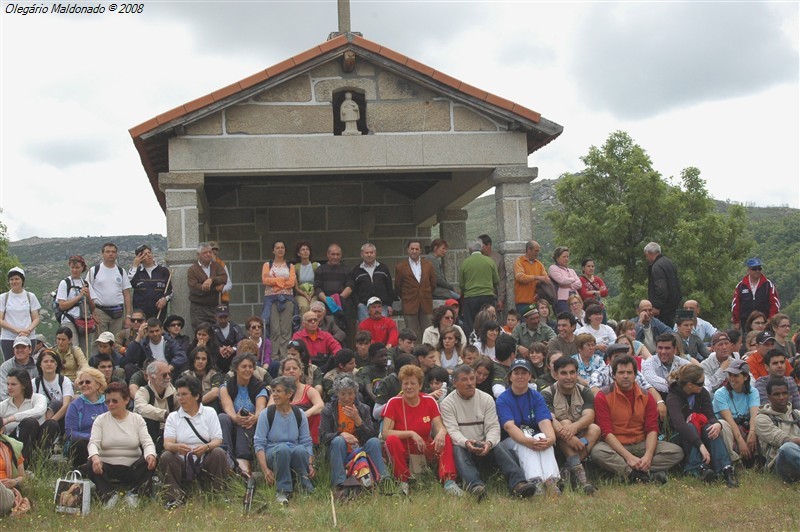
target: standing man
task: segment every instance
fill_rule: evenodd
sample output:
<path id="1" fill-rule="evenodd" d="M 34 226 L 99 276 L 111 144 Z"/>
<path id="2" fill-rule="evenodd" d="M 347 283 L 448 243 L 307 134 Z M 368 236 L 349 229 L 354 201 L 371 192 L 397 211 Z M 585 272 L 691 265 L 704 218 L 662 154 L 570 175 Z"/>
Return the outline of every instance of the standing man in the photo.
<path id="1" fill-rule="evenodd" d="M 166 307 L 172 297 L 172 286 L 167 284 L 170 279 L 170 271 L 164 266 L 158 265 L 154 259 L 151 247 L 145 243 L 136 248 L 132 267 L 128 273 L 133 293 L 133 308 L 143 310 L 147 319 L 156 317 L 160 319 L 162 315 L 166 315 Z"/>
<path id="2" fill-rule="evenodd" d="M 477 240 L 469 244 L 468 248 L 471 254 L 462 263 L 459 269 L 459 283 L 462 289 L 464 309 L 464 331 L 468 338 L 473 330 L 474 319 L 483 305 L 495 303 L 495 292 L 500 281 L 498 270 L 494 260 L 482 253 L 483 243 L 479 238 Z"/>
<path id="3" fill-rule="evenodd" d="M 369 301 L 376 297 L 380 299 L 382 306 L 382 316 L 392 316 L 392 303 L 395 298 L 391 274 L 388 267 L 384 264 L 377 261 L 377 251 L 375 245 L 366 242 L 361 248 L 362 263 L 355 267 L 352 272 L 352 279 L 354 299 L 357 303 L 357 318 L 359 323 L 367 318 Z"/>
<path id="4" fill-rule="evenodd" d="M 421 240 L 410 240 L 407 245 L 408 259 L 397 264 L 395 271 L 395 292 L 401 301 L 404 320 L 406 327 L 414 331 L 418 338 L 422 338 L 422 332 L 431 325 L 433 306 L 433 292 L 436 287 L 436 278 L 433 265 L 421 257 Z"/>
<path id="5" fill-rule="evenodd" d="M 130 313 L 132 308 L 130 291 L 131 285 L 127 275 L 116 262 L 118 250 L 116 244 L 108 242 L 102 245 L 102 262 L 90 269 L 87 278 L 94 309 L 93 314 L 97 327 L 97 334 L 108 331 L 115 335 L 122 329 L 126 318 L 130 319 Z"/>
<path id="6" fill-rule="evenodd" d="M 674 325 L 675 313 L 679 307 L 681 299 L 681 289 L 676 266 L 671 260 L 661 254 L 661 246 L 655 242 L 650 242 L 645 246 L 644 251 L 648 265 L 648 298 L 653 304 L 653 314 L 670 328 Z"/>
<path id="7" fill-rule="evenodd" d="M 780 311 L 781 305 L 775 285 L 762 274 L 763 265 L 759 258 L 751 258 L 746 261 L 747 275 L 736 285 L 732 302 L 732 322 L 734 327 L 744 329 L 745 323 L 751 312 L 760 311 L 769 319 Z"/>
<path id="8" fill-rule="evenodd" d="M 326 304 L 333 315 L 337 325 L 349 335 L 353 334 L 352 326 L 348 331 L 348 321 L 347 317 L 348 309 L 347 303 L 353 291 L 351 272 L 341 261 L 342 257 L 342 249 L 337 243 L 331 243 L 327 250 L 327 262 L 319 266 L 315 273 L 314 288 L 318 300 Z M 343 310 L 334 312 L 327 300 L 330 296 L 336 304 Z"/>
<path id="9" fill-rule="evenodd" d="M 498 271 L 499 279 L 495 292 L 497 302 L 496 303 L 497 310 L 500 312 L 504 311 L 507 294 L 507 276 L 504 258 L 501 254 L 493 250 L 491 237 L 486 234 L 478 235 L 478 238 L 482 243 L 481 253 L 486 256 L 492 259 Z"/>
<path id="10" fill-rule="evenodd" d="M 515 304 L 519 313 L 523 314 L 528 307 L 536 302 L 536 294 L 538 283 L 552 284 L 552 283 L 543 264 L 538 258 L 541 248 L 537 241 L 531 240 L 526 243 L 525 254 L 516 259 L 514 266 L 514 290 Z"/>
<path id="11" fill-rule="evenodd" d="M 479 474 L 478 466 L 482 465 L 494 469 L 499 468 L 503 473 L 513 495 L 520 497 L 530 497 L 536 492 L 535 485 L 526 480 L 524 472 L 506 447 L 500 447 L 500 428 L 494 400 L 489 394 L 476 389 L 476 378 L 474 370 L 469 365 L 459 365 L 454 371 L 452 377 L 455 387 L 455 392 L 448 395 L 440 406 L 443 424 L 451 437 L 457 472 L 465 485 L 466 490 L 479 500 L 483 500 L 487 495 L 484 483 Z"/>
<path id="12" fill-rule="evenodd" d="M 202 323 L 211 324 L 215 323 L 215 310 L 220 301 L 221 295 L 228 278 L 223 266 L 213 260 L 213 253 L 210 243 L 203 242 L 198 245 L 197 252 L 197 262 L 188 268 L 187 279 L 189 291 L 190 309 L 190 320 L 193 328 L 197 328 Z"/>
<path id="13" fill-rule="evenodd" d="M 436 287 L 433 293 L 433 298 L 436 299 L 446 300 L 452 298 L 458 299 L 460 296 L 455 290 L 455 286 L 448 281 L 445 274 L 442 261 L 448 250 L 449 246 L 446 240 L 440 239 L 434 239 L 431 244 L 431 252 L 423 257 L 433 264 L 436 277 Z"/>

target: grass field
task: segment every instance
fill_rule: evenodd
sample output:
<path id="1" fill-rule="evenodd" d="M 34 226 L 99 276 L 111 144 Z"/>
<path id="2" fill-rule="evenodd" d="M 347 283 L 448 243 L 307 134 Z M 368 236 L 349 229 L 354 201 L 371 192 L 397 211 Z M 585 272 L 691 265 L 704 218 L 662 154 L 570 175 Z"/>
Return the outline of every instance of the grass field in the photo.
<path id="1" fill-rule="evenodd" d="M 772 474 L 739 471 L 740 488 L 732 490 L 722 484 L 706 485 L 696 479 L 672 475 L 666 486 L 648 485 L 629 486 L 607 479 L 594 479 L 600 490 L 592 497 L 567 490 L 563 496 L 519 500 L 508 498 L 501 476 L 490 477 L 488 485 L 489 499 L 479 504 L 468 496 L 460 499 L 447 496 L 432 478 L 412 487 L 410 496 L 365 495 L 354 502 L 336 505 L 337 524 L 334 528 L 327 470 L 320 470 L 314 494 L 295 496 L 285 510 L 274 503 L 274 489 L 259 484 L 251 514 L 244 517 L 242 510 L 243 482 L 233 481 L 227 493 L 232 502 L 226 505 L 220 496 L 195 494 L 186 506 L 170 512 L 164 510 L 160 502 L 147 500 L 136 509 L 128 509 L 122 502 L 112 511 L 96 505 L 89 516 L 81 517 L 55 513 L 53 502 L 53 482 L 66 468 L 49 464 L 35 479 L 26 481 L 25 495 L 31 498 L 33 509 L 27 516 L 0 519 L 0 528 L 12 530 L 265 530 L 455 530 L 543 529 L 558 530 L 800 530 L 800 485 L 787 486 Z"/>

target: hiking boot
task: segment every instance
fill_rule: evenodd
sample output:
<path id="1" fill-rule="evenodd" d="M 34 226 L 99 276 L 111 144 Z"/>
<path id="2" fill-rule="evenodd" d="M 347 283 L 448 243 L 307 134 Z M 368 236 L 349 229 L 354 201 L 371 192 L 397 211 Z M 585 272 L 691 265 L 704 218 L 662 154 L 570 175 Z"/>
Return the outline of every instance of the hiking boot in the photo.
<path id="1" fill-rule="evenodd" d="M 578 464 L 569 470 L 572 477 L 576 483 L 580 485 L 586 495 L 591 495 L 597 490 L 588 480 L 586 472 L 582 464 Z"/>
<path id="2" fill-rule="evenodd" d="M 652 480 L 649 474 L 645 472 L 637 470 L 632 470 L 628 476 L 628 482 L 631 484 L 643 484 L 648 483 Z"/>
<path id="3" fill-rule="evenodd" d="M 716 473 L 711 469 L 704 465 L 701 465 L 697 470 L 697 475 L 701 478 L 703 482 L 710 483 L 714 482 L 717 478 Z"/>
<path id="4" fill-rule="evenodd" d="M 527 498 L 531 497 L 535 494 L 536 490 L 536 485 L 531 482 L 521 482 L 513 487 L 512 492 L 516 497 L 523 498 Z"/>
<path id="5" fill-rule="evenodd" d="M 444 485 L 444 491 L 449 495 L 457 497 L 462 497 L 464 494 L 464 492 L 458 485 L 454 480 L 447 480 Z"/>
<path id="6" fill-rule="evenodd" d="M 478 500 L 476 501 L 480 502 L 487 498 L 487 493 L 484 485 L 480 484 L 474 484 L 468 488 L 469 493 L 474 496 Z"/>
<path id="7" fill-rule="evenodd" d="M 738 488 L 739 486 L 738 480 L 736 478 L 734 468 L 730 465 L 723 468 L 722 473 L 725 479 L 728 488 Z"/>
<path id="8" fill-rule="evenodd" d="M 559 496 L 563 494 L 555 478 L 550 478 L 545 482 L 545 486 L 550 490 L 551 494 Z"/>
<path id="9" fill-rule="evenodd" d="M 561 481 L 562 487 L 566 488 L 566 487 L 571 485 L 574 480 L 571 475 L 572 471 L 569 467 L 565 467 L 560 470 Z"/>
<path id="10" fill-rule="evenodd" d="M 665 485 L 668 481 L 668 478 L 666 472 L 662 471 L 658 471 L 660 472 L 655 472 L 652 476 L 652 480 L 656 482 L 661 485 Z"/>
<path id="11" fill-rule="evenodd" d="M 348 489 L 342 486 L 336 486 L 334 489 L 334 500 L 339 503 L 343 503 L 347 501 L 350 495 Z"/>
<path id="12" fill-rule="evenodd" d="M 289 502 L 286 494 L 281 492 L 278 492 L 276 496 L 276 501 L 280 507 L 287 507 Z"/>

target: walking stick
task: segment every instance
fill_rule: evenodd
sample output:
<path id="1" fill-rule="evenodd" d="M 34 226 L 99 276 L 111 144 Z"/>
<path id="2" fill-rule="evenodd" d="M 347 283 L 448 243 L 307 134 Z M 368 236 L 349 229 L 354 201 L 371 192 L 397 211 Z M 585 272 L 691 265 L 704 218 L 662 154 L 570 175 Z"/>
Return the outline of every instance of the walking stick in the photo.
<path id="1" fill-rule="evenodd" d="M 171 268 L 170 271 L 167 282 L 166 283 L 164 289 L 164 296 L 166 299 L 166 294 L 171 282 L 171 279 L 173 274 L 173 270 Z M 160 321 L 161 319 L 161 315 L 162 311 L 166 309 L 168 303 L 168 301 L 166 306 L 158 311 L 156 316 Z"/>
<path id="2" fill-rule="evenodd" d="M 86 346 L 86 360 L 88 360 L 90 356 L 89 345 L 89 337 L 88 324 L 89 326 L 88 317 L 88 301 L 84 298 L 84 311 L 85 329 L 84 333 Z"/>

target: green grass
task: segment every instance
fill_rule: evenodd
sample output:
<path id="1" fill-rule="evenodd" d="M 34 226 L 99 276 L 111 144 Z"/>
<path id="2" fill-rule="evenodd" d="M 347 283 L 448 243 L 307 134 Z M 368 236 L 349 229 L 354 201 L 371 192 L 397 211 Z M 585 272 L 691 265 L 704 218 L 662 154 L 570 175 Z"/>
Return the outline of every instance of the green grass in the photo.
<path id="1" fill-rule="evenodd" d="M 739 471 L 740 488 L 731 491 L 721 483 L 705 485 L 695 478 L 672 476 L 666 486 L 647 485 L 628 486 L 606 478 L 594 478 L 599 490 L 592 498 L 568 490 L 563 496 L 521 500 L 511 499 L 499 473 L 490 478 L 488 484 L 489 499 L 479 504 L 469 496 L 459 499 L 446 496 L 437 482 L 429 478 L 411 488 L 411 497 L 375 495 L 364 496 L 354 502 L 336 505 L 337 528 L 343 530 L 481 530 L 547 528 L 553 530 L 587 529 L 596 530 L 797 530 L 800 526 L 800 483 L 788 487 L 772 474 Z M 243 516 L 241 503 L 245 485 L 239 481 L 233 481 L 227 492 L 232 504 L 225 504 L 220 496 L 197 494 L 183 507 L 171 512 L 164 511 L 159 501 L 144 501 L 136 511 L 121 504 L 111 512 L 96 504 L 89 516 L 83 517 L 56 513 L 52 502 L 55 478 L 66 471 L 66 466 L 48 463 L 33 480 L 27 480 L 24 493 L 33 503 L 33 510 L 25 517 L 0 519 L 0 529 L 65 530 L 151 530 L 169 528 L 175 530 L 314 530 L 333 529 L 328 471 L 323 466 L 315 483 L 317 489 L 313 494 L 295 496 L 285 510 L 274 504 L 275 489 L 259 485 L 250 516 Z"/>

